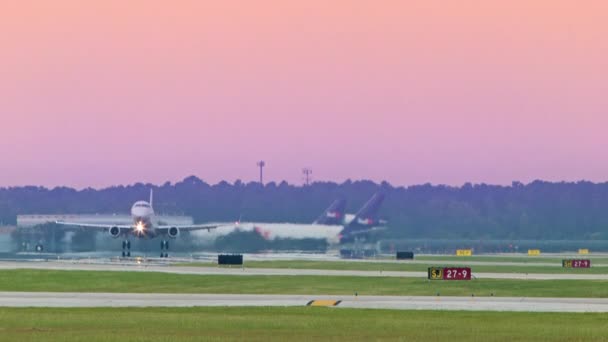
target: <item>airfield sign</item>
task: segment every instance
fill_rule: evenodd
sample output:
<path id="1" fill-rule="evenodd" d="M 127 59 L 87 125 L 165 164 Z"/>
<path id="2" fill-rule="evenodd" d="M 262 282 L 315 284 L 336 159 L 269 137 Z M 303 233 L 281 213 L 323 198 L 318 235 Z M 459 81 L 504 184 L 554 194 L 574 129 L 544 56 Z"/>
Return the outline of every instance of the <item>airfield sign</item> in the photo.
<path id="1" fill-rule="evenodd" d="M 467 267 L 428 267 L 428 280 L 471 280 L 471 268 Z"/>
<path id="2" fill-rule="evenodd" d="M 590 268 L 591 266 L 591 260 L 587 259 L 563 259 L 562 264 L 563 268 Z"/>
<path id="3" fill-rule="evenodd" d="M 472 250 L 470 249 L 459 249 L 456 251 L 456 255 L 459 256 L 472 256 Z"/>

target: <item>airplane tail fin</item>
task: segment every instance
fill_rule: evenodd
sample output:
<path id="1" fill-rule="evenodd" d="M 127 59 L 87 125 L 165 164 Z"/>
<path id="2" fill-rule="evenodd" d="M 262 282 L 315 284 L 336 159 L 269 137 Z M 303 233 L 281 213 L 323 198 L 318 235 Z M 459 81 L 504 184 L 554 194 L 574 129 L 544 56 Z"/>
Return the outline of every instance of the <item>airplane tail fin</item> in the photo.
<path id="1" fill-rule="evenodd" d="M 340 225 L 343 221 L 346 204 L 346 200 L 342 199 L 338 199 L 333 202 L 328 209 L 325 210 L 322 215 L 313 222 L 313 224 L 332 225 Z"/>
<path id="2" fill-rule="evenodd" d="M 375 227 L 382 225 L 385 223 L 378 218 L 378 212 L 384 200 L 385 195 L 379 192 L 373 195 L 357 213 L 353 219 L 345 227 L 342 234 L 351 234 L 357 232 L 359 233 L 370 230 Z"/>
<path id="3" fill-rule="evenodd" d="M 380 193 L 375 193 L 372 197 L 359 211 L 356 215 L 353 223 L 363 225 L 370 225 L 377 224 L 379 220 L 378 221 L 377 215 L 380 208 L 385 198 L 384 194 Z"/>
<path id="4" fill-rule="evenodd" d="M 150 207 L 153 207 L 153 189 L 150 189 L 150 196 L 149 201 Z"/>

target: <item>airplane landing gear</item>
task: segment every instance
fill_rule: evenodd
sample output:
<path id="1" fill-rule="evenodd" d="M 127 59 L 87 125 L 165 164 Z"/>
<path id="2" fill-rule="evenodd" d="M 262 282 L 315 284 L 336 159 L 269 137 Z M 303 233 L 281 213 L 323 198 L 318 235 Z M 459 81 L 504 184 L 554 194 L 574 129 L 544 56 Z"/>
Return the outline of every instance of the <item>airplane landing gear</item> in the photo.
<path id="1" fill-rule="evenodd" d="M 130 257 L 131 255 L 130 250 L 131 244 L 129 240 L 126 240 L 122 242 L 122 246 L 123 250 L 122 253 L 122 257 Z"/>
<path id="2" fill-rule="evenodd" d="M 162 240 L 161 243 L 161 250 L 160 257 L 163 258 L 168 258 L 168 252 L 163 252 L 163 250 L 164 250 L 168 251 L 169 247 L 169 242 L 166 240 Z"/>

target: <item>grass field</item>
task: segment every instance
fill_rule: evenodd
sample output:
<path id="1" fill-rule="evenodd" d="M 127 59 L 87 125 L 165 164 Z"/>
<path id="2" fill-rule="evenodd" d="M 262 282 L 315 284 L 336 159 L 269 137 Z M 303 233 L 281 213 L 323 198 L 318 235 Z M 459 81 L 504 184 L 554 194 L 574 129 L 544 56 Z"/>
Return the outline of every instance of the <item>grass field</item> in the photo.
<path id="1" fill-rule="evenodd" d="M 422 263 L 409 263 L 406 261 L 397 263 L 393 262 L 360 262 L 338 261 L 318 261 L 296 260 L 277 260 L 273 261 L 245 261 L 245 267 L 252 268 L 280 268 L 303 269 L 336 270 L 357 270 L 380 271 L 427 271 L 428 267 L 433 266 L 451 266 L 450 261 L 441 260 Z M 535 273 L 558 274 L 608 274 L 608 267 L 594 267 L 587 269 L 566 269 L 561 267 L 561 260 L 554 266 L 535 266 L 522 263 L 521 265 L 471 265 L 473 272 L 512 273 Z M 215 264 L 209 263 L 180 263 L 175 266 L 206 267 L 215 266 Z M 461 261 L 465 262 L 468 260 L 464 259 Z"/>
<path id="2" fill-rule="evenodd" d="M 43 308 L 12 309 L 0 308 L 0 339 L 8 341 L 108 341 L 226 341 L 305 341 L 318 340 L 363 341 L 398 340 L 407 341 L 605 341 L 608 334 L 607 314 L 515 313 L 365 310 L 300 307 L 302 308 L 125 308 L 65 309 Z"/>
<path id="3" fill-rule="evenodd" d="M 62 271 L 48 270 L 1 270 L 0 275 L 0 291 L 69 292 L 116 292 L 139 293 L 183 293 L 250 294 L 309 294 L 352 295 L 356 292 L 360 295 L 429 295 L 476 296 L 489 296 L 566 297 L 608 298 L 608 281 L 572 280 L 506 280 L 484 279 L 448 282 L 440 281 L 430 281 L 420 278 L 374 277 L 328 276 L 245 276 L 223 275 L 185 275 L 149 272 Z"/>

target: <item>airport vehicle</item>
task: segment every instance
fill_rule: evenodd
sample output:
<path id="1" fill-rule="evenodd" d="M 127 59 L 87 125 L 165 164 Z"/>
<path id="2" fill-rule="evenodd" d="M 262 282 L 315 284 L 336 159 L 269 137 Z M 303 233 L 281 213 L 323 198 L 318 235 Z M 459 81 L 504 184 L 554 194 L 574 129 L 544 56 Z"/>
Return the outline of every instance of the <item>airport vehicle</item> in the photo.
<path id="1" fill-rule="evenodd" d="M 186 231 L 205 230 L 210 231 L 217 228 L 220 224 L 203 224 L 181 225 L 166 225 L 156 224 L 154 220 L 155 214 L 153 208 L 153 192 L 151 189 L 149 201 L 136 201 L 131 208 L 131 215 L 133 223 L 127 225 L 107 224 L 59 221 L 55 224 L 66 226 L 78 227 L 86 229 L 90 229 L 107 231 L 111 237 L 116 238 L 123 237 L 122 248 L 122 257 L 130 257 L 130 251 L 131 245 L 129 237 L 151 239 L 162 235 L 160 258 L 164 258 L 168 257 L 169 243 L 168 238 L 174 239 L 178 237 L 181 231 Z"/>

